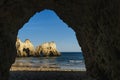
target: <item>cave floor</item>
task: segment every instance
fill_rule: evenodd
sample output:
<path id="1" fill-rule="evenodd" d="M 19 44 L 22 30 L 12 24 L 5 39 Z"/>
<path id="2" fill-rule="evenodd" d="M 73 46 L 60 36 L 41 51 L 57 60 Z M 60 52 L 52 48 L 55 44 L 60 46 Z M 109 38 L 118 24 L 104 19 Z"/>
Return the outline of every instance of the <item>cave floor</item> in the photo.
<path id="1" fill-rule="evenodd" d="M 88 76 L 85 71 L 10 71 L 10 79 L 8 80 L 94 80 Z"/>

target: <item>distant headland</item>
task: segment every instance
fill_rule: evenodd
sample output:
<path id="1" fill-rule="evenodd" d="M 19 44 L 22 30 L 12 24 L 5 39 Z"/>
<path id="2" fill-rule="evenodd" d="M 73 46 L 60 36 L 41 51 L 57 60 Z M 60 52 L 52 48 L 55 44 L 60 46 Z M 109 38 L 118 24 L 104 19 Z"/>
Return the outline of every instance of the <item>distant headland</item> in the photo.
<path id="1" fill-rule="evenodd" d="M 35 49 L 34 46 L 29 39 L 26 39 L 23 43 L 18 37 L 16 41 L 17 56 L 19 57 L 23 57 L 36 56 L 36 57 L 41 56 L 60 56 L 61 55 L 60 52 L 59 53 L 56 47 L 56 43 L 54 41 L 48 42 L 42 43 L 44 44 L 38 45 Z"/>

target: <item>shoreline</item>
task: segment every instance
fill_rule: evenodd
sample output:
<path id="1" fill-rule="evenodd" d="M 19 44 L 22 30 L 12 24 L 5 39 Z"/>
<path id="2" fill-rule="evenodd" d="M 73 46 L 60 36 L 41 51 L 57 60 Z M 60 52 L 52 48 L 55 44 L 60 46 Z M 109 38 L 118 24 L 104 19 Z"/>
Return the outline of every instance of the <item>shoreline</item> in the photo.
<path id="1" fill-rule="evenodd" d="M 59 68 L 55 67 L 31 67 L 27 66 L 23 67 L 16 67 L 12 66 L 10 70 L 11 71 L 85 71 L 83 72 L 87 71 L 83 69 L 62 69 L 58 67 Z"/>
<path id="2" fill-rule="evenodd" d="M 86 71 L 74 70 L 57 68 L 43 68 L 39 67 L 41 68 L 36 67 L 38 68 L 34 67 L 27 67 L 29 66 L 23 67 L 16 67 L 12 66 L 10 70 L 10 79 L 8 80 L 95 80 L 93 79 L 87 75 Z"/>

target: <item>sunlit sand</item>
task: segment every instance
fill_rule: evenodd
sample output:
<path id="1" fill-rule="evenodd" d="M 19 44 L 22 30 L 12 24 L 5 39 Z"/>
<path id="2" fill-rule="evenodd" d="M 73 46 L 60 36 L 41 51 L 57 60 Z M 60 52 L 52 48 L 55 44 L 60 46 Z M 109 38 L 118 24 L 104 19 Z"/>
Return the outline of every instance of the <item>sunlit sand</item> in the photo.
<path id="1" fill-rule="evenodd" d="M 75 69 L 77 70 L 73 69 L 75 70 L 71 69 L 65 69 L 55 68 L 49 67 L 51 68 L 47 67 L 38 67 L 40 68 L 36 67 L 38 68 L 33 67 L 29 67 L 25 66 L 27 67 L 11 67 L 10 71 L 86 71 L 83 69 L 84 70 Z"/>

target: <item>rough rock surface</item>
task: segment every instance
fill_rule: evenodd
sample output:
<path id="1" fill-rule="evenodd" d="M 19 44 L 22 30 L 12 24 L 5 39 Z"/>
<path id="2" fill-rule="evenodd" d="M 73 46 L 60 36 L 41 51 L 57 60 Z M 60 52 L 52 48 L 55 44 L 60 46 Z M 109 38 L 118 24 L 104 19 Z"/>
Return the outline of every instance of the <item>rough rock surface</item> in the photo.
<path id="1" fill-rule="evenodd" d="M 25 45 L 24 51 L 25 49 L 25 51 L 28 55 L 29 56 L 34 56 L 35 55 L 34 52 L 35 54 L 34 46 L 29 39 L 26 39 L 24 43 Z"/>
<path id="2" fill-rule="evenodd" d="M 11 66 L 12 63 L 14 63 L 16 55 L 16 50 L 15 45 L 18 31 L 30 18 L 32 16 L 37 12 L 46 9 L 50 9 L 55 11 L 59 17 L 73 29 L 76 33 L 77 39 L 81 47 L 84 54 L 86 67 L 87 69 L 88 74 L 89 74 L 94 77 L 98 80 L 120 80 L 120 75 L 119 77 L 120 72 L 119 67 L 120 69 L 120 4 L 119 6 L 120 0 L 0 0 L 0 80 L 7 80 L 9 75 L 9 70 Z"/>
<path id="3" fill-rule="evenodd" d="M 39 55 L 44 56 L 59 56 L 60 54 L 57 49 L 56 46 L 55 42 L 51 41 L 53 42 L 47 42 L 42 44 L 38 46 L 37 45 L 35 52 L 36 50 L 36 56 L 41 56 Z"/>
<path id="4" fill-rule="evenodd" d="M 34 47 L 30 40 L 28 39 L 27 39 L 23 42 L 18 38 L 17 37 L 16 46 L 17 52 L 17 56 L 23 57 L 28 56 L 34 56 L 35 54 L 34 55 L 35 50 L 34 52 Z"/>

